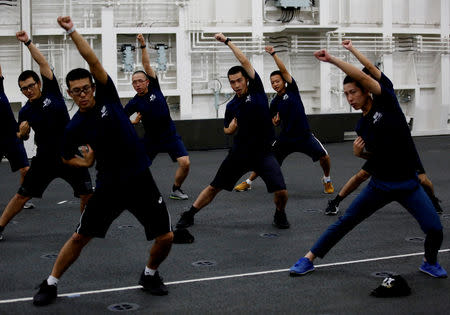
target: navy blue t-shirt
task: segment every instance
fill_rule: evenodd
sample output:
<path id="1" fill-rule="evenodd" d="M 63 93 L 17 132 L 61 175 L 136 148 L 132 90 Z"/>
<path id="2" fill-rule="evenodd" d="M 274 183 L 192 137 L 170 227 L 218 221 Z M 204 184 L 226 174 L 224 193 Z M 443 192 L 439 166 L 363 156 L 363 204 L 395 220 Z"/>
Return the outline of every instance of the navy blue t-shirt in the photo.
<path id="1" fill-rule="evenodd" d="M 376 95 L 373 100 L 373 104 L 371 109 L 366 115 L 361 117 L 357 124 L 356 129 L 357 134 L 362 137 L 365 142 L 365 149 L 372 154 L 368 162 L 369 169 L 373 177 L 385 181 L 402 181 L 416 177 L 417 153 L 405 117 L 400 107 L 392 86 L 386 85 L 387 81 L 384 79 L 379 81 L 381 88 L 381 95 Z"/>
<path id="2" fill-rule="evenodd" d="M 176 130 L 174 122 L 171 118 L 169 109 L 165 98 L 161 91 L 158 79 L 147 75 L 150 82 L 148 89 L 148 93 L 142 96 L 136 95 L 129 101 L 125 107 L 125 112 L 130 117 L 133 113 L 140 112 L 142 116 L 142 121 L 145 132 L 144 140 L 147 147 L 176 140 L 178 136 Z"/>
<path id="3" fill-rule="evenodd" d="M 67 126 L 64 137 L 63 157 L 68 160 L 74 157 L 77 153 L 79 146 L 89 144 L 95 153 L 97 175 L 96 182 L 97 187 L 109 185 L 117 185 L 121 183 L 126 183 L 129 179 L 138 175 L 150 166 L 150 161 L 146 154 L 142 145 L 128 117 L 124 111 L 114 84 L 109 76 L 106 86 L 97 82 L 96 87 L 96 103 L 93 108 L 85 112 L 77 112 Z"/>
<path id="4" fill-rule="evenodd" d="M 231 152 L 238 154 L 249 155 L 258 155 L 270 153 L 270 148 L 275 136 L 274 130 L 270 114 L 267 97 L 265 93 L 263 85 L 259 76 L 255 71 L 255 79 L 249 78 L 248 93 L 240 97 L 236 96 L 227 104 L 224 121 L 224 127 L 228 127 L 233 118 L 237 118 L 237 122 L 238 128 L 237 133 L 234 137 L 233 146 Z"/>
<path id="5" fill-rule="evenodd" d="M 2 147 L 10 145 L 14 143 L 18 140 L 16 133 L 18 131 L 18 127 L 8 99 L 4 92 L 4 88 L 3 84 L 4 78 L 0 76 L 0 146 Z"/>
<path id="6" fill-rule="evenodd" d="M 304 108 L 296 81 L 292 77 L 292 83 L 287 83 L 285 94 L 276 96 L 271 102 L 270 107 L 271 116 L 274 117 L 278 112 L 281 122 L 281 131 L 279 137 L 280 141 L 294 142 L 301 139 L 310 133 L 310 127 L 305 112 Z"/>
<path id="7" fill-rule="evenodd" d="M 55 75 L 52 80 L 42 76 L 43 85 L 42 90 L 42 96 L 33 102 L 27 101 L 26 105 L 19 110 L 18 124 L 26 120 L 35 133 L 34 139 L 37 146 L 37 151 L 36 155 L 47 159 L 56 159 L 60 160 L 60 155 L 62 143 L 62 139 L 65 128 L 70 119 L 68 112 Z"/>

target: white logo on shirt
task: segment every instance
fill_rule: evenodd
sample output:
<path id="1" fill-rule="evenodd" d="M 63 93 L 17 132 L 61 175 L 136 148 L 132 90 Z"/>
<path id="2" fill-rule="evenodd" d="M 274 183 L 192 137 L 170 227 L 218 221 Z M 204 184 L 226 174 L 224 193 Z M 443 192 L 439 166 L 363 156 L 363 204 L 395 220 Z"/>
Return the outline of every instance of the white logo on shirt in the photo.
<path id="1" fill-rule="evenodd" d="M 45 98 L 47 99 L 44 99 L 43 104 L 43 108 L 46 107 L 51 104 L 51 100 L 49 98 Z"/>
<path id="2" fill-rule="evenodd" d="M 154 101 L 156 98 L 155 94 L 151 94 L 149 98 L 150 102 Z"/>
<path id="3" fill-rule="evenodd" d="M 251 97 L 252 96 L 248 95 L 245 101 L 246 102 L 251 102 Z"/>
<path id="4" fill-rule="evenodd" d="M 158 200 L 158 203 L 161 204 L 162 202 L 162 197 L 160 196 Z"/>
<path id="5" fill-rule="evenodd" d="M 373 124 L 375 124 L 381 119 L 383 115 L 381 113 L 377 112 L 373 115 Z"/>
<path id="6" fill-rule="evenodd" d="M 103 106 L 101 110 L 102 115 L 101 116 L 102 118 L 106 116 L 108 116 L 108 112 L 105 106 Z"/>
<path id="7" fill-rule="evenodd" d="M 283 100 L 287 100 L 289 97 L 286 93 L 283 97 Z"/>

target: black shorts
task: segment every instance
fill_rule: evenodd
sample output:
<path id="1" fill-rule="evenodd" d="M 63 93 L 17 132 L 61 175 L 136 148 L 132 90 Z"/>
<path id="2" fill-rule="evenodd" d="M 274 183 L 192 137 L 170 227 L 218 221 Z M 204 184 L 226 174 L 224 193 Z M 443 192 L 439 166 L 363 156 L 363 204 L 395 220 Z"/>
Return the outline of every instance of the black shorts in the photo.
<path id="1" fill-rule="evenodd" d="M 181 139 L 178 135 L 177 138 L 171 141 L 159 144 L 151 144 L 147 146 L 147 153 L 151 161 L 153 161 L 157 154 L 160 153 L 167 152 L 171 158 L 173 162 L 176 162 L 179 157 L 188 156 L 188 153 Z"/>
<path id="2" fill-rule="evenodd" d="M 287 156 L 294 152 L 300 152 L 305 154 L 309 156 L 315 162 L 324 156 L 328 155 L 328 153 L 320 141 L 310 132 L 307 136 L 300 140 L 294 142 L 290 142 L 277 140 L 273 145 L 273 151 L 276 158 L 279 164 L 281 165 Z"/>
<path id="3" fill-rule="evenodd" d="M 5 145 L 5 146 L 0 148 L 0 162 L 3 157 L 5 157 L 8 159 L 12 172 L 14 172 L 22 168 L 29 166 L 28 158 L 22 141 L 17 141 L 10 144 Z"/>
<path id="4" fill-rule="evenodd" d="M 262 178 L 266 185 L 268 193 L 271 193 L 277 191 L 286 189 L 284 178 L 281 171 L 280 166 L 273 155 L 269 154 L 261 156 L 256 156 L 250 157 L 232 153 L 230 152 L 224 160 L 219 168 L 215 177 L 210 185 L 216 188 L 224 189 L 230 191 L 232 191 L 237 181 L 246 173 L 250 171 L 254 171 Z"/>
<path id="5" fill-rule="evenodd" d="M 74 196 L 77 197 L 89 194 L 93 192 L 91 177 L 87 168 L 78 168 L 72 167 L 63 163 L 62 160 L 56 159 L 48 160 L 42 157 L 35 156 L 32 159 L 30 168 L 26 174 L 22 185 L 19 189 L 18 194 L 27 197 L 41 198 L 48 185 L 56 178 L 61 178 L 70 184 L 74 191 Z"/>
<path id="6" fill-rule="evenodd" d="M 129 210 L 143 226 L 145 230 L 147 240 L 151 240 L 158 236 L 163 235 L 171 231 L 171 220 L 165 204 L 149 170 L 147 169 L 139 176 L 131 179 L 125 183 L 116 183 L 99 187 L 89 201 L 85 209 L 80 218 L 80 222 L 77 227 L 76 232 L 85 236 L 104 238 L 112 222 L 125 210 Z"/>

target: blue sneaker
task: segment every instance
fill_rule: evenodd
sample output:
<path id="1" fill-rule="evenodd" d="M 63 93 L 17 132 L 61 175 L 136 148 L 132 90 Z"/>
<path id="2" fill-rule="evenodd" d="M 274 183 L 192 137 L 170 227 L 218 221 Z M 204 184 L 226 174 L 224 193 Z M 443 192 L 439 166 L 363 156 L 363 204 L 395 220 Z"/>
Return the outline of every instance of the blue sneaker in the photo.
<path id="1" fill-rule="evenodd" d="M 427 262 L 424 261 L 422 265 L 420 266 L 419 270 L 433 277 L 440 278 L 447 278 L 447 274 L 446 270 L 439 265 L 440 264 L 436 262 L 436 264 L 432 265 Z"/>
<path id="2" fill-rule="evenodd" d="M 304 275 L 315 270 L 315 268 L 313 264 L 308 258 L 304 257 L 303 257 L 298 260 L 296 264 L 290 268 L 290 276 L 299 276 Z"/>

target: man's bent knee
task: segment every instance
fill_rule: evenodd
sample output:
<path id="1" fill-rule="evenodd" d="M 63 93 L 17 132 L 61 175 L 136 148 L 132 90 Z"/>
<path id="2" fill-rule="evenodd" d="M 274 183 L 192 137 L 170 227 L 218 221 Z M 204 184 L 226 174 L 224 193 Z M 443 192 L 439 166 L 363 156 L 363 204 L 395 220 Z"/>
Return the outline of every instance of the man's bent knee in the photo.
<path id="1" fill-rule="evenodd" d="M 179 166 L 182 168 L 188 168 L 190 167 L 190 163 L 189 156 L 183 156 L 185 157 L 181 157 L 177 159 L 178 161 Z"/>
<path id="2" fill-rule="evenodd" d="M 160 243 L 166 243 L 171 244 L 173 241 L 174 236 L 173 232 L 168 232 L 168 233 L 161 235 L 157 237 L 156 237 L 155 241 L 159 242 Z"/>
<path id="3" fill-rule="evenodd" d="M 83 235 L 75 232 L 71 237 L 70 241 L 73 243 L 80 244 L 83 246 L 89 242 L 92 238 L 93 237 Z"/>

